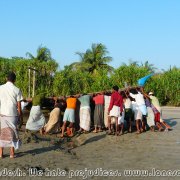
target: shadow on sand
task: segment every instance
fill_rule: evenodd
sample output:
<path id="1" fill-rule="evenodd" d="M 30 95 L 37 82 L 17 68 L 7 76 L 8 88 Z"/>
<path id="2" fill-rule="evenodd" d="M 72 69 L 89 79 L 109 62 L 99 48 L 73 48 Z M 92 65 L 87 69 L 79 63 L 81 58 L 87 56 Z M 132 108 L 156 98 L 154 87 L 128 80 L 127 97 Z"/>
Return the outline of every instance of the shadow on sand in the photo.
<path id="1" fill-rule="evenodd" d="M 102 134 L 102 135 L 95 136 L 88 139 L 83 143 L 83 145 L 94 142 L 94 141 L 98 141 L 106 137 L 106 134 Z"/>
<path id="2" fill-rule="evenodd" d="M 71 155 L 75 155 L 73 154 L 75 153 L 70 150 L 73 148 L 69 147 L 69 143 L 71 143 L 71 141 L 67 138 L 61 139 L 57 138 L 53 138 L 39 137 L 36 136 L 37 140 L 38 138 L 38 142 L 41 141 L 48 141 L 50 143 L 48 147 L 43 147 L 35 148 L 22 152 L 18 152 L 16 153 L 18 157 L 22 157 L 22 156 L 31 154 L 33 156 L 44 153 L 51 151 L 60 151 L 64 153 L 70 154 Z"/>
<path id="3" fill-rule="evenodd" d="M 31 154 L 32 156 L 44 153 L 46 153 L 46 152 L 54 150 L 54 151 L 60 148 L 58 147 L 60 146 L 52 146 L 50 147 L 45 147 L 32 149 L 24 152 L 20 152 L 16 153 L 18 156 L 19 157 L 26 155 Z"/>
<path id="4" fill-rule="evenodd" d="M 172 127 L 176 126 L 177 125 L 177 121 L 174 119 L 178 119 L 179 118 L 171 118 L 167 119 L 163 119 L 166 123 Z"/>

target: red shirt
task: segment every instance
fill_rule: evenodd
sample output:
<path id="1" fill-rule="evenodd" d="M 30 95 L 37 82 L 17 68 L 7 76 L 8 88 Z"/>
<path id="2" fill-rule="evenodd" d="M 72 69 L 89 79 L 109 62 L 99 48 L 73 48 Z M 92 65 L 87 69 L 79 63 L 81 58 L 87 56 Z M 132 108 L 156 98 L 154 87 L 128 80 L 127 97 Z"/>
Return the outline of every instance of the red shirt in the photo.
<path id="1" fill-rule="evenodd" d="M 104 104 L 104 95 L 98 95 L 94 97 L 93 96 L 93 100 L 94 100 L 96 105 L 99 104 Z"/>
<path id="2" fill-rule="evenodd" d="M 120 92 L 114 91 L 111 96 L 110 104 L 108 110 L 109 112 L 113 107 L 114 105 L 120 107 L 120 110 L 122 113 L 123 109 L 123 99 L 121 95 L 118 93 Z"/>

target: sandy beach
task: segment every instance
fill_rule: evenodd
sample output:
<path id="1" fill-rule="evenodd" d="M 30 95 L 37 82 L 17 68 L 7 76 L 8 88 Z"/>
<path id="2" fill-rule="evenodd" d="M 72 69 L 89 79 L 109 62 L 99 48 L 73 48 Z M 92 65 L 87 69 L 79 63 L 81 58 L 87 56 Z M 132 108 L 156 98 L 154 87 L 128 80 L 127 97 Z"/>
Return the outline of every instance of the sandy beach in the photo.
<path id="1" fill-rule="evenodd" d="M 115 179 L 142 179 L 146 178 L 151 179 L 180 179 L 176 176 L 172 177 L 166 177 L 154 176 L 160 174 L 163 170 L 170 171 L 179 170 L 179 177 L 180 175 L 180 158 L 179 154 L 180 150 L 180 108 L 167 107 L 163 107 L 163 119 L 171 126 L 173 130 L 168 132 L 150 132 L 150 131 L 138 135 L 134 132 L 130 134 L 125 134 L 121 136 L 108 136 L 105 132 L 97 133 L 81 134 L 80 136 L 76 136 L 71 139 L 67 138 L 63 140 L 57 137 L 57 135 L 48 135 L 43 137 L 37 134 L 31 138 L 24 134 L 24 132 L 20 132 L 20 136 L 23 140 L 23 143 L 21 147 L 16 153 L 18 157 L 14 159 L 9 159 L 9 149 L 5 148 L 5 157 L 0 160 L 0 175 L 2 179 L 12 179 L 11 175 L 18 176 L 14 178 L 18 180 L 20 175 L 24 179 L 45 179 L 49 178 L 54 179 Z M 142 174 L 137 175 L 135 171 L 126 171 L 128 170 L 137 170 Z M 144 174 L 146 171 L 148 175 Z"/>

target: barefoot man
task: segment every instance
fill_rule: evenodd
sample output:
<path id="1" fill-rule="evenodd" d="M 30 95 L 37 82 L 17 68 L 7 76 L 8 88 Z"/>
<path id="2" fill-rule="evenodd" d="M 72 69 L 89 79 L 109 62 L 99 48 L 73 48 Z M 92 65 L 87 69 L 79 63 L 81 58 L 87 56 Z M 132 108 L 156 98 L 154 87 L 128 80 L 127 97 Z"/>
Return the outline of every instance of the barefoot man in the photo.
<path id="1" fill-rule="evenodd" d="M 111 121 L 111 117 L 114 117 L 116 120 L 116 135 L 119 135 L 118 116 L 119 118 L 122 114 L 123 110 L 123 99 L 119 92 L 118 93 L 119 87 L 117 85 L 115 86 L 113 86 L 113 91 L 111 97 L 110 104 L 108 110 L 109 117 L 108 118 L 108 127 L 109 131 L 108 134 L 111 134 L 111 124 L 110 126 Z"/>
<path id="2" fill-rule="evenodd" d="M 0 112 L 1 112 L 0 117 L 1 130 L 0 135 L 0 158 L 3 158 L 3 148 L 6 147 L 10 147 L 10 158 L 14 158 L 14 149 L 18 149 L 19 147 L 19 141 L 17 131 L 17 126 L 18 120 L 22 120 L 21 102 L 23 99 L 22 94 L 19 88 L 18 88 L 14 85 L 16 78 L 16 77 L 15 73 L 11 72 L 10 72 L 7 77 L 7 81 L 5 85 L 0 86 L 0 105 L 1 103 Z"/>

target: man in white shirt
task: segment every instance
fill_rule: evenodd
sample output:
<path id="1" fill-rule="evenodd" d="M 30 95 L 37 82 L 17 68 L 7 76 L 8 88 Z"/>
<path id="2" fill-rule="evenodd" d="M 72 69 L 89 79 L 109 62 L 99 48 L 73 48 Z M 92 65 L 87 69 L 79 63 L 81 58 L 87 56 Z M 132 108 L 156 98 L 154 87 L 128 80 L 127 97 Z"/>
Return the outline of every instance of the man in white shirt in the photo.
<path id="1" fill-rule="evenodd" d="M 4 84 L 0 86 L 0 105 L 1 103 L 0 112 L 1 112 L 0 119 L 1 126 L 0 141 L 0 158 L 4 157 L 3 156 L 3 148 L 6 147 L 10 147 L 10 158 L 14 158 L 14 149 L 18 149 L 19 147 L 19 140 L 16 127 L 19 119 L 20 120 L 22 121 L 21 101 L 23 100 L 22 94 L 19 88 L 18 88 L 14 85 L 16 78 L 16 77 L 15 73 L 11 72 L 10 72 L 7 77 L 7 82 Z"/>
<path id="2" fill-rule="evenodd" d="M 138 89 L 131 89 L 129 95 L 133 98 L 134 98 L 138 107 L 138 108 L 141 112 L 143 117 L 142 124 L 142 130 L 140 131 L 144 132 L 146 131 L 147 119 L 146 121 L 147 109 L 145 103 L 144 97 L 142 93 L 138 91 L 140 90 Z"/>

